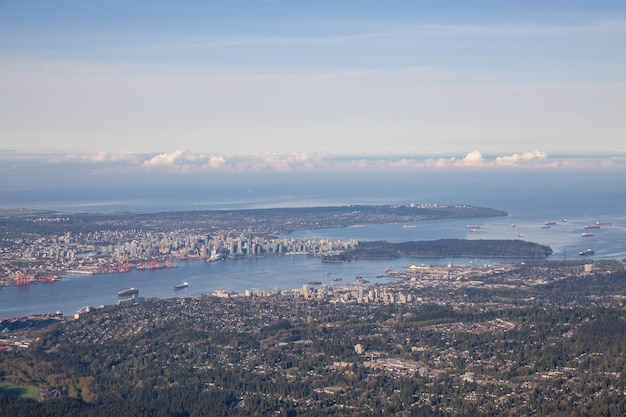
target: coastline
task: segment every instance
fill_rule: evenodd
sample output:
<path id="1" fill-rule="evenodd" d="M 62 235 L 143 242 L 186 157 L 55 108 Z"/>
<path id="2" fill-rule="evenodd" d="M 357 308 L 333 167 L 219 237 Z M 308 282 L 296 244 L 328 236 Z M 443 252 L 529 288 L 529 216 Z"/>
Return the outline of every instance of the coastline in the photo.
<path id="1" fill-rule="evenodd" d="M 127 213 L 104 214 L 100 213 L 63 213 L 47 210 L 24 209 L 10 210 L 11 214 L 1 219 L 7 237 L 17 243 L 7 251 L 3 261 L 4 273 L 0 280 L 0 285 L 29 285 L 45 274 L 65 275 L 70 274 L 97 275 L 128 272 L 132 270 L 152 270 L 170 267 L 170 262 L 199 258 L 210 262 L 226 258 L 232 259 L 255 256 L 273 256 L 288 253 L 304 253 L 321 256 L 327 253 L 345 252 L 359 244 L 356 240 L 331 243 L 319 248 L 316 240 L 292 238 L 280 239 L 275 236 L 307 228 L 326 229 L 362 224 L 385 224 L 473 218 L 486 218 L 508 215 L 501 210 L 465 205 L 409 204 L 405 205 L 373 205 L 233 210 L 228 212 L 205 210 L 153 213 L 149 214 Z"/>

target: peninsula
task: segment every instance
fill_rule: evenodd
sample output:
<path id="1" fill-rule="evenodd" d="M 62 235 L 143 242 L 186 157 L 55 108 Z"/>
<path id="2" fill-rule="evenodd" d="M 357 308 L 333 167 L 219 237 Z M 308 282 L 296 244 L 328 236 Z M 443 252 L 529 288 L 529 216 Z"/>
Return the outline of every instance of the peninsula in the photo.
<path id="1" fill-rule="evenodd" d="M 552 254 L 552 249 L 548 246 L 521 240 L 476 240 L 454 239 L 442 239 L 427 241 L 413 241 L 398 243 L 392 243 L 384 241 L 376 241 L 360 242 L 358 246 L 337 254 L 332 254 L 321 257 L 323 262 L 333 262 L 362 259 L 391 259 L 403 257 L 437 258 L 446 257 L 528 258 L 544 258 Z"/>
<path id="2" fill-rule="evenodd" d="M 0 211 L 0 285 L 26 285 L 37 282 L 50 282 L 65 274 L 94 274 L 126 272 L 132 269 L 155 269 L 168 267 L 170 261 L 191 259 L 214 260 L 229 258 L 272 256 L 288 253 L 305 253 L 319 256 L 349 252 L 362 243 L 355 240 L 344 242 L 320 242 L 283 236 L 298 230 L 347 227 L 367 223 L 389 223 L 404 224 L 421 221 L 449 219 L 474 219 L 508 215 L 504 211 L 466 205 L 418 204 L 411 203 L 402 205 L 353 205 L 326 207 L 276 208 L 236 210 L 213 210 L 143 213 L 130 212 L 102 213 L 78 213 L 20 209 Z"/>

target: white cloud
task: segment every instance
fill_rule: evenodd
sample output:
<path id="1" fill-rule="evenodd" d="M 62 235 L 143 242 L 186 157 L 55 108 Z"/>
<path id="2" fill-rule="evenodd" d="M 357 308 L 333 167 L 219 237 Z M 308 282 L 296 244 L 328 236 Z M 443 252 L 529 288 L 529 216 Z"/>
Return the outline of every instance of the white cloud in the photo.
<path id="1" fill-rule="evenodd" d="M 149 169 L 160 170 L 168 172 L 174 172 L 187 173 L 218 169 L 226 165 L 226 159 L 221 156 L 192 153 L 185 150 L 177 150 L 169 153 L 162 153 L 154 156 L 144 161 L 141 165 L 141 169 Z"/>
<path id="2" fill-rule="evenodd" d="M 542 160 L 542 161 L 546 160 L 547 156 L 546 152 L 535 151 L 531 152 L 525 152 L 521 154 L 516 153 L 512 155 L 506 156 L 502 156 L 498 157 L 494 160 L 494 164 L 498 166 L 515 166 L 521 163 L 527 163 L 533 161 Z"/>
<path id="3" fill-rule="evenodd" d="M 248 155 L 231 155 L 227 157 L 219 155 L 211 155 L 200 153 L 195 153 L 184 150 L 178 150 L 168 153 L 163 153 L 153 156 L 141 163 L 141 169 L 159 170 L 169 172 L 189 173 L 194 172 L 207 172 L 220 170 L 225 171 L 243 172 L 300 171 L 309 171 L 324 167 L 324 156 L 300 152 L 284 153 L 268 153 Z"/>
<path id="4" fill-rule="evenodd" d="M 425 33 L 433 35 L 451 35 L 468 36 L 477 35 L 500 36 L 532 36 L 555 35 L 592 35 L 622 34 L 626 33 L 626 19 L 614 19 L 612 20 L 599 20 L 573 24 L 546 24 L 527 22 L 518 22 L 498 24 L 427 24 L 414 27 L 409 30 L 418 33 Z"/>
<path id="5" fill-rule="evenodd" d="M 399 168 L 403 167 L 412 168 L 423 168 L 428 167 L 446 169 L 454 168 L 459 169 L 467 168 L 474 169 L 518 168 L 522 169 L 533 168 L 564 168 L 568 166 L 573 166 L 575 160 L 569 160 L 549 159 L 547 153 L 537 150 L 533 151 L 493 157 L 485 157 L 482 152 L 476 150 L 466 154 L 463 158 L 459 158 L 455 157 L 434 159 L 430 158 L 422 162 L 418 161 L 412 161 L 403 159 L 400 163 L 394 165 Z"/>
<path id="6" fill-rule="evenodd" d="M 482 153 L 476 150 L 469 153 L 462 159 L 458 160 L 454 158 L 447 160 L 437 160 L 440 166 L 452 165 L 457 167 L 478 168 L 494 168 L 498 167 L 503 168 L 514 168 L 535 167 L 542 166 L 546 168 L 548 155 L 544 152 L 536 150 L 531 152 L 516 153 L 509 155 L 498 156 L 489 159 L 484 157 Z"/>
<path id="7" fill-rule="evenodd" d="M 243 173 L 300 172 L 336 172 L 341 173 L 356 172 L 407 172 L 425 170 L 483 170 L 487 171 L 510 170 L 560 169 L 564 170 L 579 169 L 626 169 L 626 153 L 608 154 L 593 154 L 549 155 L 545 152 L 537 150 L 503 155 L 488 155 L 476 149 L 464 155 L 441 157 L 394 155 L 378 156 L 334 155 L 299 152 L 284 153 L 232 154 L 225 155 L 190 152 L 186 150 L 179 149 L 174 151 L 155 154 L 123 153 L 102 153 L 65 155 L 45 158 L 40 154 L 16 153 L 3 153 L 2 158 L 5 168 L 12 165 L 14 171 L 32 164 L 45 164 L 62 165 L 64 169 L 79 172 L 87 172 L 91 175 L 108 175 L 118 173 L 196 174 L 216 172 Z"/>
<path id="8" fill-rule="evenodd" d="M 138 155 L 131 153 L 118 153 L 108 152 L 110 153 L 103 152 L 99 152 L 92 155 L 82 155 L 81 159 L 86 162 L 101 163 L 111 162 L 126 161 L 132 162 L 133 161 L 137 161 Z"/>
<path id="9" fill-rule="evenodd" d="M 222 166 L 226 163 L 226 159 L 220 156 L 211 156 L 206 162 L 205 167 L 212 169 L 216 169 L 221 167 Z"/>
<path id="10" fill-rule="evenodd" d="M 153 157 L 149 160 L 144 162 L 141 166 L 148 167 L 166 167 L 170 166 L 177 165 L 183 160 L 185 159 L 184 156 L 187 152 L 183 150 L 177 150 L 171 153 L 165 153 L 159 154 Z"/>
<path id="11" fill-rule="evenodd" d="M 84 164 L 95 164 L 100 165 L 113 164 L 134 165 L 140 162 L 142 157 L 140 154 L 127 152 L 96 152 L 98 153 L 76 154 L 62 154 L 64 155 L 48 154 L 46 158 L 45 158 L 49 163 L 54 164 L 79 163 Z M 26 152 L 24 155 L 28 155 Z"/>
<path id="12" fill-rule="evenodd" d="M 482 153 L 478 151 L 474 151 L 469 153 L 460 161 L 460 165 L 468 167 L 472 167 L 483 166 L 485 162 L 483 158 Z"/>
<path id="13" fill-rule="evenodd" d="M 311 171 L 317 169 L 323 169 L 326 162 L 324 154 L 314 154 L 303 152 L 279 153 L 273 153 L 267 152 L 267 153 L 239 156 L 232 159 L 237 161 L 233 166 L 234 170 L 255 171 L 276 171 L 280 172 L 289 171 Z"/>

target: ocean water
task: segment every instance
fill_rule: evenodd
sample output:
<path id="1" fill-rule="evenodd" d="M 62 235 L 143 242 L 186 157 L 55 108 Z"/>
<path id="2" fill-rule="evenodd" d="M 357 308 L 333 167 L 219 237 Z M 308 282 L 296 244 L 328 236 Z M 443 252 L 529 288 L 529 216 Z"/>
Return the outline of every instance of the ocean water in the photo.
<path id="1" fill-rule="evenodd" d="M 449 204 L 468 204 L 505 210 L 509 216 L 474 220 L 446 220 L 412 223 L 413 228 L 405 228 L 398 224 L 363 225 L 347 228 L 296 231 L 290 236 L 340 240 L 345 239 L 403 241 L 448 238 L 484 239 L 522 239 L 552 246 L 554 259 L 570 259 L 579 257 L 578 252 L 589 247 L 596 251 L 590 259 L 626 259 L 626 178 L 614 172 L 572 172 L 509 172 L 496 175 L 479 172 L 449 173 L 342 175 L 254 175 L 229 178 L 189 178 L 184 181 L 141 182 L 113 180 L 114 184 L 67 184 L 4 188 L 0 185 L 0 208 L 26 207 L 70 211 L 148 211 L 320 206 L 333 205 L 430 203 Z M 377 279 L 387 267 L 401 268 L 411 263 L 457 263 L 478 262 L 493 263 L 499 260 L 442 259 L 402 259 L 390 261 L 363 261 L 340 264 L 323 264 L 319 260 L 303 256 L 227 261 L 213 263 L 183 262 L 173 269 L 93 276 L 70 276 L 53 284 L 39 284 L 26 287 L 6 287 L 0 289 L 0 317 L 23 315 L 61 310 L 68 315 L 87 305 L 97 306 L 115 303 L 117 291 L 133 286 L 140 288 L 140 295 L 159 298 L 205 294 L 220 289 L 244 290 L 297 288 L 312 280 L 332 284 L 332 277 L 340 276 L 350 283 L 356 275 Z M 594 236 L 583 239 L 584 225 L 611 221 L 611 226 L 593 230 Z M 186 289 L 174 292 L 172 286 L 186 280 L 191 285 Z M 465 226 L 469 223 L 481 226 L 472 232 Z M 555 222 L 550 228 L 542 228 L 545 222 Z"/>
<path id="2" fill-rule="evenodd" d="M 113 176 L 107 181 L 92 182 L 90 178 L 80 182 L 44 182 L 37 184 L 0 183 L 0 208 L 24 207 L 72 211 L 147 211 L 289 207 L 360 204 L 400 204 L 412 202 L 421 203 L 466 204 L 497 208 L 511 213 L 532 215 L 545 213 L 547 217 L 612 215 L 622 211 L 626 200 L 626 177 L 622 172 L 602 171 L 574 171 L 456 172 L 425 171 L 420 173 L 318 174 L 293 173 L 208 176 L 204 177 L 175 175 L 166 179 L 126 176 Z"/>

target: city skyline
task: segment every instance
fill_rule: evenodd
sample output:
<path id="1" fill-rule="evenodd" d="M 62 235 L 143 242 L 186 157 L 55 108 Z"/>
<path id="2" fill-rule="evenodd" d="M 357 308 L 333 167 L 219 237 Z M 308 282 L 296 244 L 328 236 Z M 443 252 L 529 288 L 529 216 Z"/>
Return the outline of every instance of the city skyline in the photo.
<path id="1" fill-rule="evenodd" d="M 623 169 L 626 153 L 623 138 L 626 127 L 622 109 L 626 107 L 626 6 L 612 2 L 572 2 L 565 12 L 554 2 L 531 2 L 513 6 L 490 2 L 444 2 L 435 6 L 401 1 L 390 4 L 373 1 L 355 2 L 222 1 L 218 2 L 72 1 L 27 3 L 7 1 L 0 3 L 0 86 L 2 90 L 0 123 L 2 175 L 15 176 L 35 165 L 58 166 L 81 173 L 104 174 L 111 171 L 180 173 L 225 172 L 531 168 L 536 169 Z"/>

